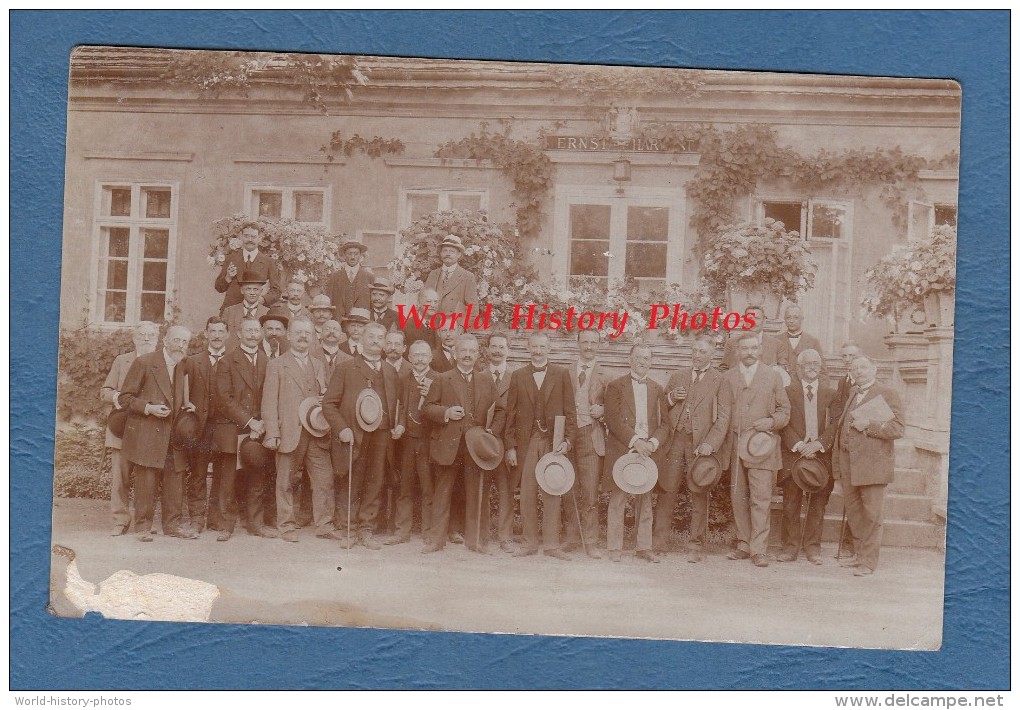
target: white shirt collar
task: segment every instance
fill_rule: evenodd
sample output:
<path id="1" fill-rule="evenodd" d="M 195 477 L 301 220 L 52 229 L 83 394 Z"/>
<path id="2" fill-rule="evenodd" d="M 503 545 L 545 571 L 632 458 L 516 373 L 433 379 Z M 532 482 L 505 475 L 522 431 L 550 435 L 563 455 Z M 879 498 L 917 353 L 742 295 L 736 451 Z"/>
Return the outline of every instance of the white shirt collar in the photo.
<path id="1" fill-rule="evenodd" d="M 258 247 L 255 250 L 249 251 L 242 249 L 242 254 L 245 261 L 251 261 L 255 259 L 258 255 Z"/>

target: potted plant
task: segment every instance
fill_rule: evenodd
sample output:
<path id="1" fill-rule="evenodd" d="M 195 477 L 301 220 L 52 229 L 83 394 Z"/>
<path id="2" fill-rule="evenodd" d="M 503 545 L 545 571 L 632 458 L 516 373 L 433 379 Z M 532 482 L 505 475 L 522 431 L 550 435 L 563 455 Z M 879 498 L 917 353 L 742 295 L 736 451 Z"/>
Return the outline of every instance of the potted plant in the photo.
<path id="1" fill-rule="evenodd" d="M 764 306 L 767 317 L 777 317 L 782 300 L 796 301 L 798 294 L 813 287 L 817 265 L 811 258 L 809 249 L 797 231 L 786 231 L 784 223 L 766 217 L 763 225 L 746 223 L 722 227 L 704 255 L 702 265 L 702 276 L 713 298 L 726 301 L 732 310 L 741 312 L 749 305 Z"/>

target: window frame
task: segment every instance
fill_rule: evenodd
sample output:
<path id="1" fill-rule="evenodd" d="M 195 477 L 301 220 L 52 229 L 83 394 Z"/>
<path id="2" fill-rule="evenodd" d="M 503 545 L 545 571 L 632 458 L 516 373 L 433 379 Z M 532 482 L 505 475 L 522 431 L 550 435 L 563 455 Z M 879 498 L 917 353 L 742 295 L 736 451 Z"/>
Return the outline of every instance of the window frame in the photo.
<path id="1" fill-rule="evenodd" d="M 411 225 L 411 211 L 410 196 L 436 194 L 438 198 L 438 211 L 449 211 L 449 196 L 454 195 L 478 195 L 480 199 L 480 210 L 488 211 L 489 205 L 489 188 L 471 187 L 443 188 L 439 187 L 402 187 L 399 192 L 398 215 L 398 221 L 399 229 L 404 229 Z M 370 231 L 386 231 L 384 230 L 366 230 Z"/>
<path id="2" fill-rule="evenodd" d="M 294 183 L 290 184 L 274 183 L 250 182 L 244 184 L 242 200 L 244 207 L 243 212 L 255 218 L 260 217 L 257 193 L 262 192 L 281 192 L 281 219 L 292 219 L 296 221 L 296 207 L 295 193 L 317 193 L 322 195 L 322 222 L 299 222 L 306 225 L 322 227 L 329 231 L 331 227 L 331 218 L 333 210 L 332 197 L 332 186 L 313 183 Z"/>

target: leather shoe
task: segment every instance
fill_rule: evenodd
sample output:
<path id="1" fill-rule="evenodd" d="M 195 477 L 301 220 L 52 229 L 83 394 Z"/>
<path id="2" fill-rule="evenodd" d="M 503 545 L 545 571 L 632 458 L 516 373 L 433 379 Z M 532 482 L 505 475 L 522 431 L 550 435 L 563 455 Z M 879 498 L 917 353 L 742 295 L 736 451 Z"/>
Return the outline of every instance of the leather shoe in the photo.
<path id="1" fill-rule="evenodd" d="M 250 535 L 260 537 L 273 539 L 278 537 L 278 533 L 275 529 L 268 527 L 263 527 L 259 529 L 249 529 L 248 531 Z"/>
<path id="2" fill-rule="evenodd" d="M 454 532 L 449 535 L 449 541 L 454 544 L 464 544 L 464 537 L 462 533 L 458 532 Z"/>
<path id="3" fill-rule="evenodd" d="M 587 556 L 593 559 L 602 559 L 603 555 L 599 551 L 599 550 L 590 545 L 587 551 Z"/>
<path id="4" fill-rule="evenodd" d="M 474 552 L 483 555 L 492 557 L 493 553 L 486 544 L 479 547 L 475 547 L 467 548 Z"/>
<path id="5" fill-rule="evenodd" d="M 346 540 L 346 533 L 335 529 L 325 532 L 316 534 L 316 537 L 321 539 L 338 540 Z"/>
<path id="6" fill-rule="evenodd" d="M 221 530 L 216 539 L 219 542 L 224 542 L 229 540 L 232 535 L 232 531 L 228 530 Z"/>
<path id="7" fill-rule="evenodd" d="M 388 546 L 402 544 L 410 542 L 410 536 L 394 535 L 387 538 L 383 542 L 383 544 Z"/>
<path id="8" fill-rule="evenodd" d="M 573 552 L 577 550 L 581 547 L 579 543 L 575 542 L 572 542 L 561 545 L 560 549 L 564 552 Z"/>
<path id="9" fill-rule="evenodd" d="M 792 562 L 796 561 L 797 557 L 796 553 L 786 552 L 784 551 L 777 556 L 777 561 L 782 562 Z"/>
<path id="10" fill-rule="evenodd" d="M 281 539 L 287 542 L 294 543 L 298 543 L 298 535 L 296 530 L 287 530 L 280 535 Z"/>
<path id="11" fill-rule="evenodd" d="M 699 563 L 704 561 L 705 557 L 703 553 L 699 550 L 693 550 L 689 551 L 687 561 L 690 563 Z"/>
<path id="12" fill-rule="evenodd" d="M 608 550 L 608 556 L 611 561 L 617 563 L 621 561 L 622 557 L 620 550 Z"/>
<path id="13" fill-rule="evenodd" d="M 860 563 L 856 555 L 850 558 L 842 559 L 839 563 L 840 567 L 848 568 L 852 568 L 857 567 Z"/>
<path id="14" fill-rule="evenodd" d="M 137 535 L 138 541 L 143 542 L 153 542 L 154 538 L 150 532 L 146 531 Z"/>
<path id="15" fill-rule="evenodd" d="M 526 547 L 518 550 L 513 554 L 513 557 L 524 557 L 536 555 L 538 551 L 537 548 Z"/>
<path id="16" fill-rule="evenodd" d="M 547 556 L 566 561 L 568 561 L 571 559 L 569 555 L 559 548 L 549 549 L 544 550 L 544 555 Z"/>
<path id="17" fill-rule="evenodd" d="M 809 563 L 816 565 L 822 565 L 823 563 L 822 559 L 817 555 L 811 554 L 807 554 L 806 558 Z"/>
<path id="18" fill-rule="evenodd" d="M 752 556 L 752 563 L 757 567 L 768 567 L 769 563 L 768 558 L 763 554 L 757 554 Z"/>
<path id="19" fill-rule="evenodd" d="M 648 550 L 640 550 L 635 553 L 635 557 L 638 559 L 641 559 L 651 563 L 659 563 L 660 561 L 656 555 L 652 551 Z"/>
<path id="20" fill-rule="evenodd" d="M 874 571 L 870 568 L 862 564 L 855 568 L 853 574 L 859 577 L 872 575 Z"/>
<path id="21" fill-rule="evenodd" d="M 127 530 L 127 526 L 114 525 L 111 530 L 111 536 L 121 536 L 126 534 Z"/>
<path id="22" fill-rule="evenodd" d="M 381 545 L 371 534 L 367 534 L 360 538 L 359 542 L 366 548 L 370 550 L 377 550 L 381 549 Z"/>
<path id="23" fill-rule="evenodd" d="M 745 560 L 751 558 L 751 554 L 745 550 L 736 549 L 729 552 L 725 557 L 729 560 Z"/>
<path id="24" fill-rule="evenodd" d="M 197 539 L 199 535 L 189 528 L 181 527 L 165 533 L 166 536 L 184 539 Z"/>
<path id="25" fill-rule="evenodd" d="M 505 553 L 513 554 L 515 552 L 515 548 L 512 542 L 508 541 L 502 541 L 499 545 L 500 549 Z"/>
<path id="26" fill-rule="evenodd" d="M 434 544 L 428 543 L 421 551 L 422 554 L 429 554 L 437 552 L 441 550 L 442 548 Z"/>

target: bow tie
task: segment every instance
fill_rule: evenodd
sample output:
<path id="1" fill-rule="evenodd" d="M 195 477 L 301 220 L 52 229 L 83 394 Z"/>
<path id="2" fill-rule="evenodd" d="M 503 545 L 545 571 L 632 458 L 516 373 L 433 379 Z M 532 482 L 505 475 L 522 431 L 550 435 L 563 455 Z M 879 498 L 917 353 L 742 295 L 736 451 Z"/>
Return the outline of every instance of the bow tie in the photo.
<path id="1" fill-rule="evenodd" d="M 546 371 L 548 366 L 548 364 L 539 367 L 532 364 L 531 366 L 534 372 L 537 373 L 541 373 Z"/>
<path id="2" fill-rule="evenodd" d="M 646 377 L 643 377 L 639 378 L 633 375 L 631 375 L 632 380 L 634 383 L 641 384 L 646 384 Z"/>

